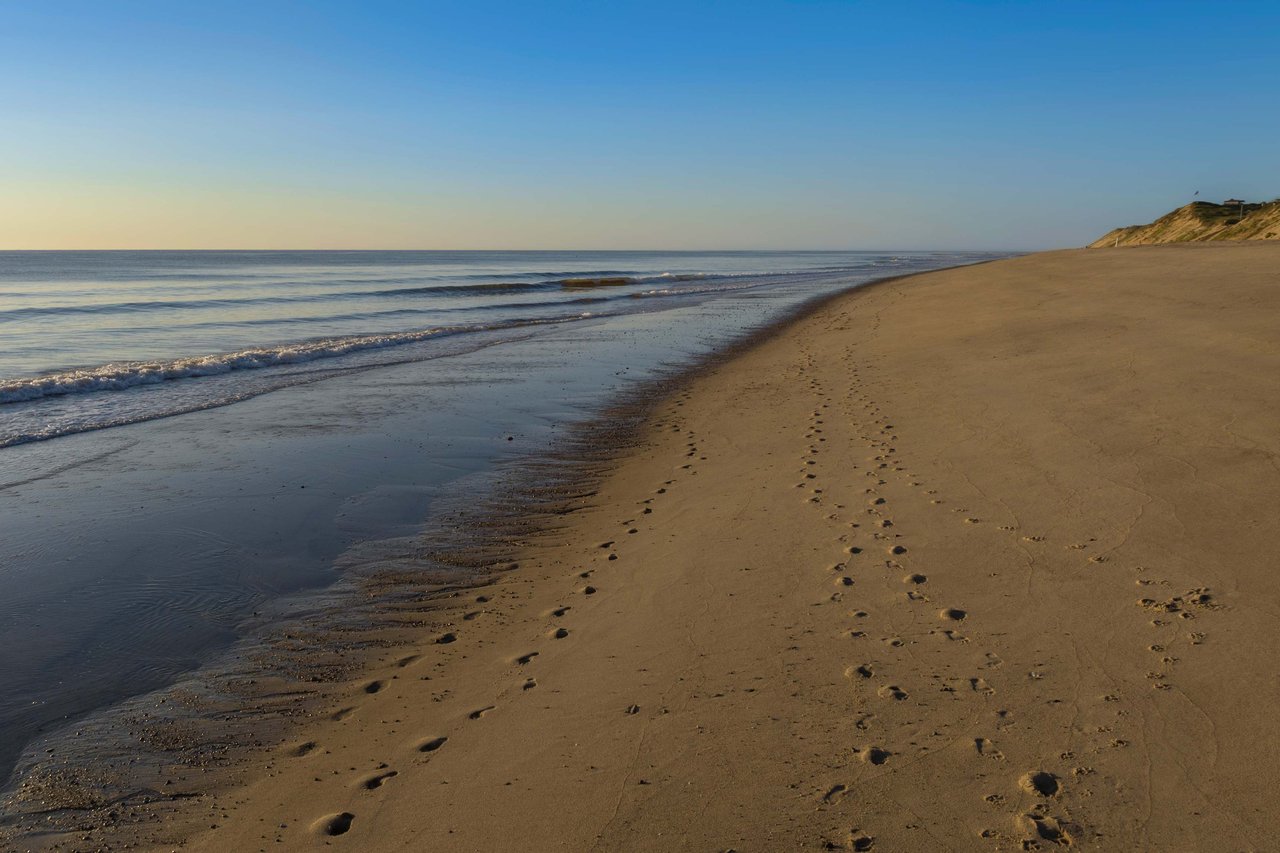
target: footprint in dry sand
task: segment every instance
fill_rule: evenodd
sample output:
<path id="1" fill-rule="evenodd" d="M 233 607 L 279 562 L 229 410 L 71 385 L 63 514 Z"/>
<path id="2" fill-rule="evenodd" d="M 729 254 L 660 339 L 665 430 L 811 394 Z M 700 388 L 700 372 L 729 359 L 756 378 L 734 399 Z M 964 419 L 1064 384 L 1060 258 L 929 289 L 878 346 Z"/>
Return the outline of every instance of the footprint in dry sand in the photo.
<path id="1" fill-rule="evenodd" d="M 347 812 L 343 812 L 325 816 L 315 821 L 311 826 L 312 831 L 317 834 L 325 836 L 336 836 L 345 834 L 349 831 L 355 818 L 354 814 Z"/>
<path id="2" fill-rule="evenodd" d="M 877 695 L 882 698 L 898 701 L 906 700 L 909 694 L 896 685 L 884 685 L 877 690 Z"/>
<path id="3" fill-rule="evenodd" d="M 864 762 L 877 766 L 882 765 L 891 757 L 891 753 L 881 748 L 872 746 L 868 746 L 859 751 L 859 758 Z"/>
<path id="4" fill-rule="evenodd" d="M 494 709 L 497 706 L 487 706 L 468 713 L 468 718 L 471 720 L 478 720 L 490 711 Z"/>
<path id="5" fill-rule="evenodd" d="M 1046 771 L 1030 771 L 1022 776 L 1018 781 L 1019 787 L 1026 792 L 1043 797 L 1049 797 L 1056 796 L 1060 789 L 1059 780 L 1055 775 Z"/>
<path id="6" fill-rule="evenodd" d="M 448 741 L 448 737 L 442 736 L 428 739 L 422 742 L 417 747 L 417 751 L 425 753 L 432 753 L 439 749 Z"/>
<path id="7" fill-rule="evenodd" d="M 978 755 L 986 757 L 994 758 L 998 760 L 1003 760 L 1004 756 L 995 746 L 993 742 L 984 737 L 978 737 L 974 739 L 975 749 Z"/>
<path id="8" fill-rule="evenodd" d="M 373 775 L 363 780 L 360 785 L 367 790 L 374 790 L 381 787 L 388 780 L 398 775 L 397 771 L 392 770 Z"/>

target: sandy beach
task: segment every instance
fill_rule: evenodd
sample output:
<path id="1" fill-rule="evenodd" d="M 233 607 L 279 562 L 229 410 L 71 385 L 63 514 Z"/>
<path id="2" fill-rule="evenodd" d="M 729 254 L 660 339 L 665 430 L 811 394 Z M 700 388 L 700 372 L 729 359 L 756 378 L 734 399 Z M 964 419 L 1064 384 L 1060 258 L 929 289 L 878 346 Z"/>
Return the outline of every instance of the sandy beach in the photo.
<path id="1" fill-rule="evenodd" d="M 1280 245 L 1212 244 L 1052 252 L 890 281 L 842 295 L 730 359 L 705 368 L 656 407 L 639 441 L 560 527 L 529 539 L 515 569 L 490 587 L 453 598 L 415 648 L 389 650 L 381 664 L 347 687 L 345 701 L 265 758 L 249 783 L 200 805 L 208 824 L 184 850 L 739 850 L 1266 850 L 1277 817 L 1280 577 L 1275 570 L 1280 398 Z"/>

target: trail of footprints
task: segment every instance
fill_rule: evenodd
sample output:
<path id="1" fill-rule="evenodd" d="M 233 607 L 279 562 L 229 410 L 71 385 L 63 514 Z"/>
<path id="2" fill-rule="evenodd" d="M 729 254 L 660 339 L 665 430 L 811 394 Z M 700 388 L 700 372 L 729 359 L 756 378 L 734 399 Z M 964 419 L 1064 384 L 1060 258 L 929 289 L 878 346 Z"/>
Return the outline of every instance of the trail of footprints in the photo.
<path id="1" fill-rule="evenodd" d="M 891 483 L 921 489 L 931 507 L 952 512 L 965 527 L 983 526 L 987 521 L 964 506 L 948 507 L 946 500 L 909 470 L 896 446 L 894 426 L 870 396 L 858 365 L 849 365 L 849 390 L 838 406 L 842 424 L 854 429 L 846 446 L 868 454 L 852 468 L 863 471 L 862 506 L 854 510 L 833 500 L 831 489 L 843 484 L 826 485 L 820 460 L 827 449 L 834 398 L 816 377 L 816 360 L 809 354 L 798 370 L 816 400 L 802 435 L 808 442 L 795 486 L 843 532 L 835 540 L 842 553 L 839 560 L 826 568 L 838 588 L 829 598 L 838 604 L 863 583 L 884 583 L 897 576 L 903 585 L 902 601 L 919 627 L 936 621 L 926 632 L 951 642 L 970 643 L 962 630 L 971 618 L 965 608 L 930 600 L 928 574 L 910 566 L 910 537 L 894 524 L 889 500 L 880 490 Z M 923 676 L 922 663 L 910 650 L 919 640 L 905 640 L 895 632 L 881 636 L 879 645 L 865 647 L 863 661 L 845 666 L 844 675 L 858 696 L 854 728 L 868 739 L 851 745 L 851 752 L 874 772 L 892 772 L 899 754 L 928 752 L 929 746 L 916 740 L 907 745 L 885 744 L 875 738 L 883 728 L 875 708 L 890 712 L 912 705 L 912 690 L 892 674 Z M 1195 620 L 1221 607 L 1211 588 L 1195 587 L 1179 591 L 1145 567 L 1137 567 L 1135 584 L 1142 590 L 1135 603 L 1155 634 L 1147 649 L 1153 664 L 1147 676 L 1153 690 L 1173 690 L 1171 676 L 1181 656 L 1209 639 Z M 1032 769 L 1018 777 L 1007 792 L 993 792 L 984 798 L 989 807 L 1013 808 L 1013 839 L 997 828 L 984 829 L 980 836 L 998 843 L 1013 841 L 1024 851 L 1071 846 L 1088 837 L 1085 829 L 1071 820 L 1060 800 L 1066 782 L 1050 770 Z M 982 673 L 956 679 L 937 672 L 930 677 L 943 694 L 964 695 L 988 705 L 994 734 L 1011 724 L 1014 712 L 994 705 L 997 687 Z M 857 608 L 846 613 L 855 624 L 843 626 L 848 637 L 862 644 L 871 638 L 867 611 Z M 1115 736 L 1114 725 L 1097 725 L 1093 753 L 1125 748 L 1129 740 Z M 1096 537 L 1063 546 L 1093 565 L 1105 566 L 1110 555 L 1096 552 Z M 979 735 L 970 740 L 977 759 L 1001 762 L 1006 758 L 991 737 Z M 1068 750 L 1053 757 L 1071 778 L 1087 777 L 1095 771 Z M 875 838 L 856 828 L 844 838 L 828 842 L 830 848 L 870 850 Z M 1022 549 L 1043 545 L 1046 536 L 1021 533 L 1014 524 L 996 526 Z M 984 651 L 982 668 L 998 672 L 1004 661 L 993 651 Z M 1110 694 L 1098 697 L 1100 703 L 1114 702 L 1120 697 Z M 1032 680 L 1045 677 L 1038 668 L 1026 674 Z M 837 784 L 842 796 L 849 790 L 845 783 Z"/>
<path id="2" fill-rule="evenodd" d="M 829 599 L 838 604 L 862 582 L 886 584 L 896 579 L 902 584 L 901 603 L 910 609 L 914 626 L 934 625 L 924 629 L 923 636 L 935 635 L 945 642 L 970 643 L 962 628 L 971 617 L 965 608 L 931 600 L 928 574 L 908 565 L 911 537 L 894 524 L 889 499 L 880 489 L 894 481 L 922 491 L 931 506 L 944 509 L 946 501 L 909 469 L 897 449 L 894 426 L 867 392 L 858 365 L 849 366 L 850 386 L 835 415 L 832 410 L 834 399 L 819 379 L 810 376 L 805 383 L 817 401 L 802 434 L 808 442 L 795 488 L 806 490 L 806 500 L 820 509 L 841 532 L 835 540 L 842 557 L 827 569 L 838 588 Z M 941 672 L 926 677 L 921 661 L 911 648 L 921 640 L 905 640 L 895 632 L 880 636 L 877 646 L 864 647 L 864 661 L 846 666 L 843 673 L 855 690 L 857 711 L 853 727 L 867 739 L 851 745 L 851 753 L 871 772 L 891 772 L 900 756 L 927 754 L 932 745 L 916 739 L 906 744 L 884 744 L 880 716 L 887 713 L 907 722 L 895 731 L 912 731 L 909 717 L 926 706 L 895 675 L 933 680 L 936 691 L 958 697 L 964 694 L 990 707 L 981 717 L 993 720 L 994 730 L 1012 714 L 992 704 L 998 691 L 983 673 L 954 677 Z M 1082 831 L 1070 821 L 1051 815 L 1053 799 L 1060 789 L 1056 775 L 1035 769 L 1019 779 L 1018 790 L 1034 794 L 1032 807 L 1017 813 L 1013 822 L 1024 849 L 1037 849 L 1041 844 L 1066 845 Z M 867 455 L 852 468 L 862 471 L 861 506 L 853 508 L 833 500 L 819 463 L 830 438 L 828 421 L 836 417 L 854 430 L 846 446 L 851 450 L 860 447 Z M 856 827 L 842 838 L 829 841 L 827 847 L 870 851 L 875 837 Z M 1002 763 L 1005 757 L 990 736 L 971 737 L 973 753 L 980 760 Z M 844 626 L 847 636 L 861 644 L 872 638 L 862 624 L 875 624 L 864 609 L 846 612 L 856 624 Z M 952 508 L 962 524 L 973 526 L 984 522 L 963 507 Z M 994 651 L 985 651 L 981 666 L 991 672 L 1004 664 Z M 800 376 L 816 372 L 816 361 L 809 355 L 800 368 Z M 822 803 L 830 804 L 833 790 L 843 795 L 849 789 L 840 782 L 825 795 Z M 1006 798 L 999 793 L 987 797 L 988 805 L 1004 805 Z M 982 837 L 1000 839 L 1001 831 L 984 829 Z M 1000 530 L 1015 535 L 1014 526 L 1002 526 Z M 1043 537 L 1032 536 L 1025 541 L 1043 541 Z"/>
<path id="3" fill-rule="evenodd" d="M 995 735 L 1012 721 L 1013 712 L 995 705 L 998 688 L 986 677 L 1004 665 L 995 651 L 981 652 L 983 673 L 926 675 L 913 647 L 930 635 L 942 642 L 971 643 L 962 629 L 972 617 L 962 606 L 931 600 L 928 573 L 910 565 L 910 537 L 893 522 L 890 501 L 880 490 L 894 480 L 920 490 L 933 508 L 950 510 L 960 524 L 972 527 L 986 522 L 963 506 L 952 507 L 907 467 L 896 446 L 894 426 L 871 397 L 856 365 L 849 366 L 849 390 L 833 412 L 834 398 L 814 375 L 817 365 L 812 354 L 798 368 L 816 402 L 804 426 L 805 451 L 799 460 L 797 490 L 841 532 L 834 538 L 841 557 L 826 568 L 836 587 L 829 601 L 838 605 L 862 583 L 896 581 L 915 626 L 933 625 L 909 640 L 892 631 L 875 638 L 861 625 L 874 623 L 865 609 L 848 610 L 842 631 L 854 642 L 880 641 L 863 647 L 865 660 L 845 666 L 844 673 L 859 699 L 852 725 L 865 739 L 850 745 L 850 755 L 869 772 L 892 772 L 900 758 L 928 753 L 932 746 L 918 739 L 902 745 L 879 741 L 883 727 L 876 709 L 926 708 L 912 689 L 892 674 L 932 680 L 934 692 L 984 703 Z M 1171 673 L 1183 652 L 1206 641 L 1205 632 L 1188 629 L 1195 617 L 1219 607 L 1210 589 L 1194 588 L 1174 595 L 1168 582 L 1139 567 L 1136 583 L 1144 592 L 1136 601 L 1157 635 L 1148 648 L 1154 659 L 1149 677 L 1154 689 L 1169 690 Z M 995 791 L 984 798 L 991 807 L 1017 806 L 1012 822 L 1021 850 L 1072 845 L 1085 832 L 1058 809 L 1063 777 L 1035 768 L 1018 777 L 1006 792 Z M 836 502 L 823 479 L 822 454 L 832 451 L 829 419 L 855 429 L 848 442 L 868 455 L 852 467 L 863 472 L 860 507 Z M 619 546 L 627 537 L 641 534 L 641 525 L 678 480 L 670 478 L 639 503 L 635 517 L 620 520 L 620 538 L 598 544 L 607 565 L 619 559 Z M 697 463 L 706 460 L 694 431 L 683 428 L 678 413 L 690 396 L 679 393 L 656 427 L 685 437 L 681 474 L 697 475 Z M 547 613 L 546 642 L 570 640 L 573 605 L 563 604 Z M 345 811 L 323 815 L 312 824 L 312 831 L 323 836 L 343 835 L 356 825 L 356 815 Z M 875 847 L 875 835 L 856 826 L 826 846 L 867 852 Z M 540 652 L 532 649 L 512 660 L 522 694 L 539 686 L 531 671 Z M 974 759 L 1001 764 L 1006 758 L 991 736 L 970 737 Z M 597 567 L 576 572 L 571 595 L 586 600 L 598 592 Z M 367 791 L 375 793 L 399 774 L 384 763 L 357 783 Z M 449 736 L 435 733 L 413 746 L 420 760 L 428 760 L 448 743 Z M 1026 548 L 1046 542 L 1042 535 L 1021 535 L 1015 526 L 998 527 Z M 819 801 L 829 807 L 851 791 L 843 782 L 831 786 Z M 471 710 L 465 718 L 479 726 L 497 704 Z M 1104 729 L 1102 748 L 1123 748 L 1128 742 Z M 449 646 L 463 637 L 455 630 L 441 634 L 436 643 Z M 999 829 L 985 829 L 981 835 L 994 841 L 1010 841 Z M 291 754 L 301 757 L 316 750 L 316 743 L 297 746 Z M 1070 551 L 1089 552 L 1093 540 L 1066 545 Z M 372 695 L 386 683 L 376 680 L 361 688 Z M 1088 766 L 1075 766 L 1069 774 L 1078 777 L 1093 772 Z M 357 709 L 348 706 L 332 717 L 341 721 Z M 1090 554 L 1090 563 L 1106 563 L 1107 554 Z M 399 661 L 402 668 L 420 661 L 417 654 Z M 641 709 L 633 704 L 619 712 L 635 716 Z M 950 739 L 936 731 L 941 749 Z M 1076 758 L 1070 753 L 1062 753 L 1060 762 Z M 482 606 L 489 598 L 481 594 L 475 601 Z M 483 611 L 465 613 L 467 622 Z"/>
<path id="4" fill-rule="evenodd" d="M 654 513 L 656 503 L 678 483 L 676 479 L 664 481 L 647 499 L 640 501 L 635 517 L 620 520 L 622 537 L 599 543 L 598 548 L 605 553 L 605 566 L 619 559 L 619 546 L 625 537 L 641 534 L 640 520 Z M 309 828 L 314 835 L 327 838 L 345 835 L 358 825 L 357 814 L 351 811 L 331 812 L 313 820 Z M 544 635 L 547 641 L 564 641 L 572 636 L 571 628 L 562 623 L 570 617 L 575 605 L 563 604 L 552 609 L 545 615 L 548 622 Z M 378 764 L 374 772 L 358 775 L 353 787 L 370 793 L 378 791 L 401 774 L 386 762 Z M 513 657 L 511 664 L 519 679 L 519 695 L 539 686 L 538 680 L 530 672 L 541 652 L 535 649 Z M 434 734 L 415 741 L 410 754 L 420 763 L 428 762 L 449 743 L 450 737 L 445 734 Z M 593 579 L 599 567 L 574 572 L 574 587 L 569 594 L 588 600 L 599 592 L 598 582 Z M 678 466 L 681 471 L 696 474 L 696 462 L 708 459 L 699 450 L 696 433 L 684 429 L 687 440 L 684 457 L 695 461 Z M 679 410 L 689 398 L 688 391 L 677 395 L 665 418 L 654 425 L 659 428 L 681 433 L 682 429 L 677 419 Z M 482 725 L 485 716 L 499 708 L 500 697 L 495 703 L 476 708 L 464 714 L 466 722 Z M 310 741 L 286 749 L 286 756 L 302 759 L 322 748 L 317 742 Z M 461 630 L 453 629 L 439 634 L 432 643 L 439 646 L 450 646 L 465 639 Z M 359 689 L 360 694 L 374 695 L 388 686 L 385 678 L 364 683 Z M 330 714 L 331 721 L 342 722 L 360 710 L 358 705 L 349 705 Z M 422 654 L 410 654 L 395 661 L 395 668 L 404 669 L 425 660 Z M 642 710 L 637 703 L 618 710 L 622 715 L 635 716 Z M 472 621 L 485 611 L 481 609 L 465 612 L 462 621 Z M 479 594 L 474 602 L 482 606 L 490 601 L 489 594 Z M 438 701 L 448 697 L 441 695 L 434 698 Z"/>

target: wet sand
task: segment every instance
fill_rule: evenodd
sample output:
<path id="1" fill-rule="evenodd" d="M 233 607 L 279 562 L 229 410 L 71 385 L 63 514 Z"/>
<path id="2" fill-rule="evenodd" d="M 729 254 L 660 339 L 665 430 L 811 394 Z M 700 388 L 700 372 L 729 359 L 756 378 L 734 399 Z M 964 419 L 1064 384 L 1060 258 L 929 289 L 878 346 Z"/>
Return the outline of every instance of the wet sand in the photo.
<path id="1" fill-rule="evenodd" d="M 1055 252 L 896 280 L 840 297 L 730 360 L 707 368 L 655 408 L 639 442 L 558 527 L 528 539 L 515 571 L 449 601 L 436 629 L 348 685 L 346 701 L 262 760 L 255 779 L 200 806 L 209 818 L 184 849 L 527 850 L 769 850 L 1268 849 L 1277 817 L 1280 581 L 1274 557 L 1280 496 L 1280 246 L 1227 244 Z"/>

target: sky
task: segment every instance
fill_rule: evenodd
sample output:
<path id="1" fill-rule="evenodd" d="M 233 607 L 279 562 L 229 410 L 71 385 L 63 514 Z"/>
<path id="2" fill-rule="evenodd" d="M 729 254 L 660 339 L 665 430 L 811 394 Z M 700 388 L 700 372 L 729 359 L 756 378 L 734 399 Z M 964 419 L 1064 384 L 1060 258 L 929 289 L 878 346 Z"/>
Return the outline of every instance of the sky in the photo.
<path id="1" fill-rule="evenodd" d="M 1192 199 L 1280 197 L 1280 2 L 1084 2 L 694 2 L 490 2 L 52 2 L 0 1 L 0 249 L 118 248 L 695 249 L 1034 249 L 1081 245 L 1116 226 L 1148 221 Z"/>

